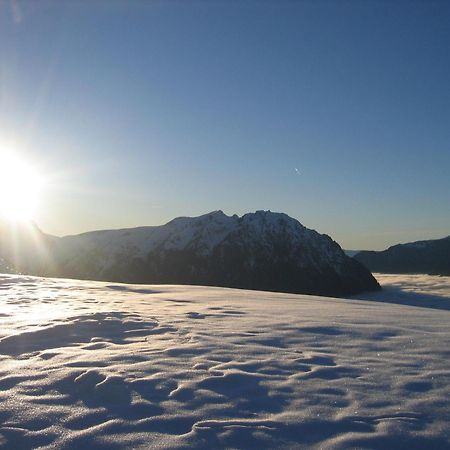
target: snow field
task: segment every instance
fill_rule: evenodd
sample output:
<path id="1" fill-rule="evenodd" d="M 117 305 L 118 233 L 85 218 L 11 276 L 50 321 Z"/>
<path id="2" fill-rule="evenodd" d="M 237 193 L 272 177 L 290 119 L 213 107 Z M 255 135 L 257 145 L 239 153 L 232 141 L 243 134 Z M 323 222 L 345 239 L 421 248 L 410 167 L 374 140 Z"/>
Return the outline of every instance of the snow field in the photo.
<path id="1" fill-rule="evenodd" d="M 251 449 L 274 448 L 348 449 L 352 448 L 443 449 L 450 448 L 450 360 L 449 302 L 450 284 L 448 278 L 378 277 L 388 288 L 375 301 L 331 298 L 194 286 L 148 286 L 0 275 L 0 447 L 8 449 L 63 449 L 234 448 Z M 426 292 L 431 292 L 428 308 L 401 304 L 410 293 L 415 301 L 427 302 Z"/>

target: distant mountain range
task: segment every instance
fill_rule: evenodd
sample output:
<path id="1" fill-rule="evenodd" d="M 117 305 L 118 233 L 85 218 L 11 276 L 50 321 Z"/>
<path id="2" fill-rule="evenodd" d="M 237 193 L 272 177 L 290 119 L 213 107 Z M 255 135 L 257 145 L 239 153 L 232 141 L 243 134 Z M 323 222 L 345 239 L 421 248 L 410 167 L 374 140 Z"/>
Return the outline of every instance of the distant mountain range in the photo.
<path id="1" fill-rule="evenodd" d="M 183 217 L 177 218 L 162 226 L 152 226 L 129 229 L 95 231 L 74 236 L 56 237 L 44 234 L 34 225 L 13 226 L 7 223 L 0 227 L 0 270 L 38 275 L 135 283 L 162 284 L 192 284 L 335 296 L 346 296 L 363 291 L 380 289 L 378 283 L 368 270 L 354 259 L 346 256 L 341 247 L 328 236 L 306 228 L 296 220 L 284 214 L 267 211 L 246 214 L 242 217 L 225 215 L 222 211 L 217 211 L 194 218 Z"/>
<path id="2" fill-rule="evenodd" d="M 376 272 L 393 273 L 419 273 L 443 275 L 450 275 L 450 236 L 442 239 L 420 241 L 404 244 L 400 244 L 390 247 L 386 250 L 382 251 L 361 251 L 353 257 L 372 271 Z"/>

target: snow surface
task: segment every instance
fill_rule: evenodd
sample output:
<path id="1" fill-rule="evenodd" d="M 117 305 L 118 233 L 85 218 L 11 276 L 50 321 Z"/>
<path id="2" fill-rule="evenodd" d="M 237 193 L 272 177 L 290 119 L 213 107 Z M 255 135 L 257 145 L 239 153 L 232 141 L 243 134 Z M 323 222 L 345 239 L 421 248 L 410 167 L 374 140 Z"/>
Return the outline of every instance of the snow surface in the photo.
<path id="1" fill-rule="evenodd" d="M 374 273 L 374 276 L 383 288 L 383 291 L 372 292 L 368 292 L 357 295 L 353 298 L 372 300 L 416 306 L 446 310 L 450 310 L 450 277 L 445 276 L 420 274 L 388 274 Z"/>
<path id="2" fill-rule="evenodd" d="M 87 449 L 212 448 L 411 449 L 450 449 L 450 362 L 450 337 L 449 322 L 450 280 L 444 277 L 383 275 L 377 277 L 388 288 L 373 301 L 331 298 L 205 287 L 179 286 L 149 286 L 0 275 L 0 447 L 10 449 Z M 398 304 L 407 301 L 408 295 L 421 307 Z"/>

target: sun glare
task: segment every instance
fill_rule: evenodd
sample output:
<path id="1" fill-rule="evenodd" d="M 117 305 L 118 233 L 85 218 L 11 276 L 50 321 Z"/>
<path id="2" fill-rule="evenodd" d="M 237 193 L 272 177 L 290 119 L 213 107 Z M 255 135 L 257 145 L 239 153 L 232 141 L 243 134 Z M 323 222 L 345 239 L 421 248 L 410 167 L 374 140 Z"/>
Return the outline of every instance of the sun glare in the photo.
<path id="1" fill-rule="evenodd" d="M 12 220 L 27 220 L 32 219 L 37 207 L 40 194 L 43 183 L 41 176 L 29 165 L 26 162 L 11 154 L 0 154 L 0 214 L 5 217 Z"/>

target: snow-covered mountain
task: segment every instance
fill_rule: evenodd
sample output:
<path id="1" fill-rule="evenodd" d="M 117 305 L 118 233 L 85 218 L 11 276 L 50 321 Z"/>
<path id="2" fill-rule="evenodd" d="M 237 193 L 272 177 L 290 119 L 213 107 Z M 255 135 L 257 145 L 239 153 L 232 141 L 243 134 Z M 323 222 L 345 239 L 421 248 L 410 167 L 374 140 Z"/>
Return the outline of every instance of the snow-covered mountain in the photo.
<path id="1" fill-rule="evenodd" d="M 20 251 L 21 258 L 14 263 L 9 255 L 6 259 L 19 271 L 39 275 L 126 282 L 131 283 L 192 284 L 338 296 L 353 294 L 361 291 L 378 289 L 379 285 L 367 269 L 356 261 L 346 256 L 338 244 L 328 236 L 306 228 L 296 220 L 284 214 L 267 211 L 246 214 L 242 217 L 225 215 L 222 211 L 217 211 L 194 218 L 183 217 L 177 218 L 162 226 L 142 227 L 130 229 L 97 231 L 59 238 L 46 235 L 34 228 L 34 235 Z"/>
<path id="2" fill-rule="evenodd" d="M 356 254 L 354 257 L 372 271 L 391 273 L 420 273 L 442 275 L 450 275 L 450 235 L 445 238 L 441 239 L 420 241 L 395 245 L 383 251 L 362 251 Z"/>

